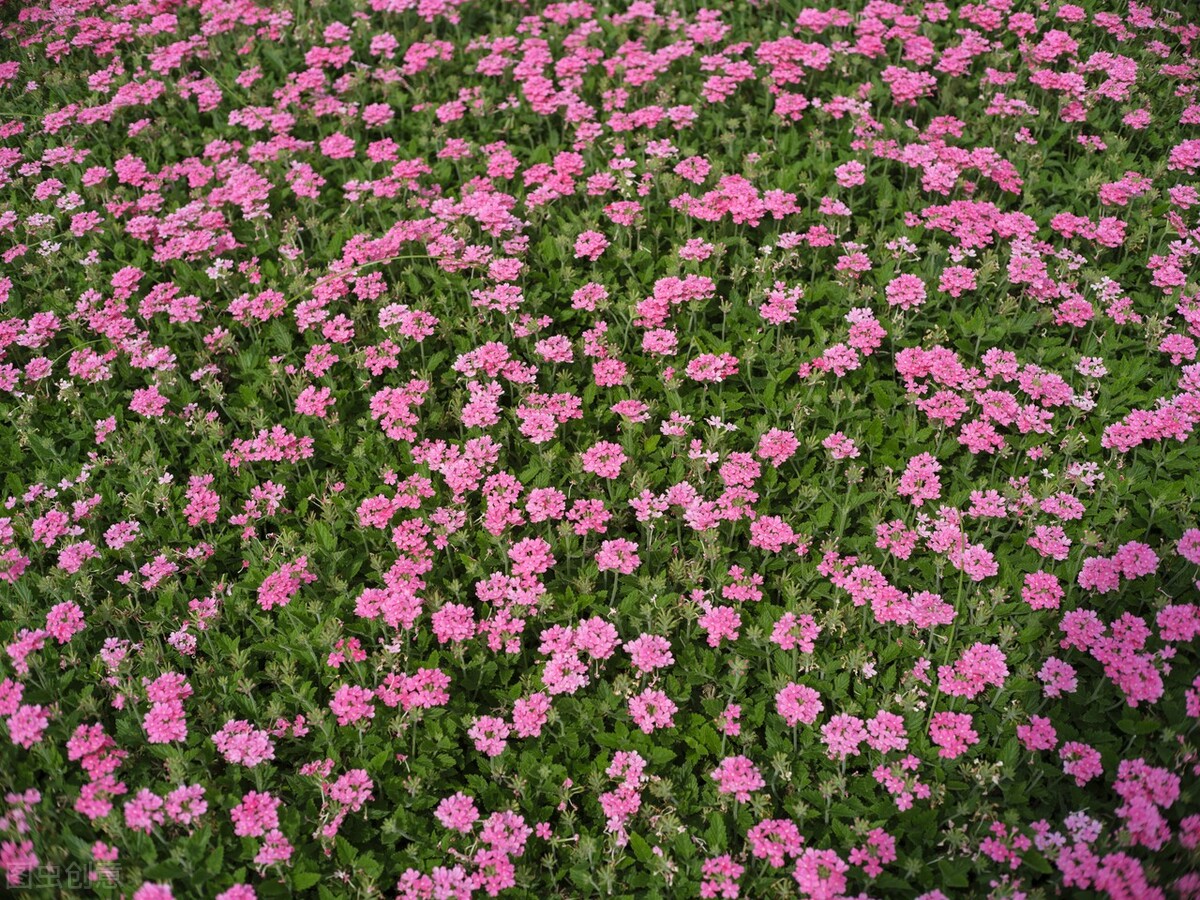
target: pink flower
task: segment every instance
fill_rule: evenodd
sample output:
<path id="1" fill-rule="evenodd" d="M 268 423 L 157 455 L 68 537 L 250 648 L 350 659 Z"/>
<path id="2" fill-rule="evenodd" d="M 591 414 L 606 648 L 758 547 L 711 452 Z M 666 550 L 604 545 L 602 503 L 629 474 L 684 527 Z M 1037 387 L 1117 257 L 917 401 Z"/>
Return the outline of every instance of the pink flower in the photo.
<path id="1" fill-rule="evenodd" d="M 456 603 L 448 603 L 432 614 L 431 623 L 433 632 L 440 644 L 451 642 L 457 643 L 468 640 L 475 636 L 477 627 L 474 616 L 474 612 L 470 607 Z"/>
<path id="2" fill-rule="evenodd" d="M 183 785 L 170 792 L 165 799 L 163 807 L 166 817 L 172 821 L 186 826 L 196 821 L 208 811 L 208 803 L 203 798 L 207 790 L 200 784 L 194 785 Z"/>
<path id="3" fill-rule="evenodd" d="M 778 325 L 794 321 L 799 309 L 799 303 L 803 298 L 803 289 L 799 286 L 788 287 L 785 283 L 780 281 L 775 283 L 773 290 L 768 292 L 766 301 L 759 308 L 759 313 L 763 319 L 774 325 Z"/>
<path id="4" fill-rule="evenodd" d="M 775 623 L 770 640 L 784 650 L 798 649 L 801 653 L 810 653 L 814 652 L 816 639 L 821 633 L 822 629 L 816 622 L 813 616 L 806 614 L 798 616 L 788 611 Z"/>
<path id="5" fill-rule="evenodd" d="M 906 750 L 909 743 L 903 717 L 880 709 L 867 724 L 868 737 L 867 744 L 873 749 L 882 753 Z"/>
<path id="6" fill-rule="evenodd" d="M 869 737 L 864 722 L 860 718 L 847 714 L 837 714 L 822 728 L 822 741 L 826 746 L 828 754 L 831 758 L 844 759 L 858 754 L 861 743 Z"/>
<path id="7" fill-rule="evenodd" d="M 330 702 L 330 709 L 336 716 L 338 725 L 344 726 L 375 717 L 375 709 L 372 701 L 375 694 L 371 689 L 353 685 L 342 684 L 336 691 Z"/>
<path id="8" fill-rule="evenodd" d="M 748 802 L 752 793 L 766 786 L 758 769 L 750 759 L 740 755 L 724 758 L 710 776 L 716 781 L 719 793 L 732 795 L 740 802 Z"/>
<path id="9" fill-rule="evenodd" d="M 781 868 L 785 863 L 785 857 L 796 857 L 802 852 L 804 839 L 796 825 L 789 819 L 765 819 L 749 829 L 747 839 L 753 856 L 758 859 L 766 859 L 773 868 Z"/>
<path id="10" fill-rule="evenodd" d="M 506 749 L 508 737 L 510 733 L 509 725 L 502 719 L 486 715 L 477 717 L 468 732 L 468 736 L 474 741 L 476 749 L 490 757 L 498 756 Z"/>
<path id="11" fill-rule="evenodd" d="M 83 630 L 85 626 L 83 610 L 71 600 L 54 605 L 47 615 L 46 631 L 61 644 L 69 642 L 74 635 Z"/>
<path id="12" fill-rule="evenodd" d="M 851 863 L 862 866 L 867 877 L 875 878 L 882 874 L 883 866 L 895 861 L 897 857 L 895 846 L 895 839 L 882 828 L 871 829 L 868 834 L 866 843 L 851 850 L 849 857 Z"/>
<path id="13" fill-rule="evenodd" d="M 918 99 L 932 94 L 937 84 L 936 77 L 926 72 L 912 70 L 892 65 L 885 68 L 882 73 L 882 79 L 890 88 L 893 102 L 901 106 L 915 106 Z"/>
<path id="14" fill-rule="evenodd" d="M 330 388 L 308 385 L 297 397 L 295 403 L 296 413 L 323 419 L 327 416 L 328 410 L 335 402 Z"/>
<path id="15" fill-rule="evenodd" d="M 160 418 L 164 416 L 169 402 L 167 398 L 160 393 L 156 384 L 151 387 L 134 391 L 129 407 L 132 411 L 148 418 Z"/>
<path id="16" fill-rule="evenodd" d="M 946 712 L 935 713 L 930 723 L 930 738 L 933 744 L 939 747 L 938 756 L 947 759 L 954 759 L 963 754 L 971 746 L 979 743 L 979 735 L 972 729 L 973 720 L 969 714 Z"/>
<path id="17" fill-rule="evenodd" d="M 355 154 L 355 143 L 353 139 L 339 132 L 322 139 L 320 143 L 320 152 L 326 157 L 332 160 L 353 158 Z"/>
<path id="18" fill-rule="evenodd" d="M 973 699 L 989 686 L 1002 686 L 1009 673 L 1005 655 L 998 647 L 977 642 L 967 649 L 953 666 L 940 666 L 938 670 L 939 688 L 943 693 Z"/>
<path id="19" fill-rule="evenodd" d="M 976 286 L 976 273 L 967 267 L 954 265 L 943 270 L 938 287 L 939 291 L 947 293 L 956 298 L 960 297 L 965 292 L 975 290 Z"/>
<path id="20" fill-rule="evenodd" d="M 8 718 L 6 722 L 11 742 L 26 749 L 41 741 L 45 730 L 49 725 L 49 711 L 41 705 L 29 705 L 21 704 Z"/>
<path id="21" fill-rule="evenodd" d="M 182 703 L 174 699 L 153 703 L 143 721 L 148 743 L 170 743 L 185 740 L 188 732 Z"/>
<path id="22" fill-rule="evenodd" d="M 227 722 L 212 738 L 222 756 L 227 762 L 243 765 L 250 768 L 275 758 L 274 745 L 267 732 L 254 728 L 249 722 L 234 719 Z"/>
<path id="23" fill-rule="evenodd" d="M 929 453 L 922 453 L 910 459 L 901 478 L 897 491 L 900 495 L 910 497 L 912 505 L 920 507 L 927 500 L 937 500 L 941 495 L 941 484 L 938 474 L 942 467 Z"/>
<path id="24" fill-rule="evenodd" d="M 1076 668 L 1056 657 L 1052 656 L 1046 660 L 1038 674 L 1038 679 L 1043 682 L 1043 693 L 1048 697 L 1058 697 L 1065 693 L 1074 693 L 1077 688 Z"/>
<path id="25" fill-rule="evenodd" d="M 14 842 L 6 840 L 0 843 L 0 867 L 5 871 L 6 883 L 11 887 L 16 887 L 27 883 L 26 874 L 35 872 L 40 864 L 39 858 L 34 851 L 33 841 L 25 840 Z"/>
<path id="26" fill-rule="evenodd" d="M 861 162 L 855 160 L 843 164 L 835 168 L 834 173 L 837 182 L 843 189 L 864 184 L 866 180 L 865 176 L 866 168 Z"/>
<path id="27" fill-rule="evenodd" d="M 169 884 L 145 882 L 132 894 L 132 900 L 174 900 L 173 890 Z"/>
<path id="28" fill-rule="evenodd" d="M 277 828 L 279 823 L 277 812 L 281 801 L 268 793 L 251 791 L 244 795 L 240 803 L 233 808 L 230 813 L 234 826 L 234 832 L 239 836 L 260 837 L 269 830 Z"/>
<path id="29" fill-rule="evenodd" d="M 817 691 L 811 687 L 794 683 L 789 683 L 775 694 L 776 710 L 790 728 L 800 723 L 811 725 L 823 710 L 824 706 Z"/>
<path id="30" fill-rule="evenodd" d="M 285 606 L 294 598 L 303 584 L 311 583 L 317 580 L 317 576 L 308 571 L 308 560 L 306 556 L 300 556 L 295 561 L 285 564 L 264 578 L 258 589 L 257 600 L 260 607 L 268 611 L 277 606 Z"/>
<path id="31" fill-rule="evenodd" d="M 690 361 L 685 370 L 688 377 L 698 382 L 721 382 L 738 373 L 738 358 L 728 353 L 722 355 L 703 354 Z"/>
<path id="32" fill-rule="evenodd" d="M 479 813 L 472 798 L 459 791 L 439 802 L 434 814 L 438 820 L 445 828 L 465 834 L 470 832 L 475 821 L 479 820 Z"/>
<path id="33" fill-rule="evenodd" d="M 829 451 L 834 459 L 850 459 L 860 457 L 860 452 L 853 440 L 840 431 L 829 435 L 822 442 L 822 446 Z"/>
<path id="34" fill-rule="evenodd" d="M 1024 576 L 1024 585 L 1021 596 L 1024 601 L 1034 610 L 1045 609 L 1057 609 L 1064 594 L 1063 589 L 1054 575 L 1043 571 L 1028 573 Z"/>
<path id="35" fill-rule="evenodd" d="M 658 669 L 668 667 L 674 663 L 670 642 L 667 638 L 657 635 L 643 634 L 636 639 L 625 643 L 625 651 L 629 654 L 633 667 L 643 674 L 648 674 Z"/>
<path id="36" fill-rule="evenodd" d="M 699 626 L 707 634 L 707 642 L 710 647 L 718 647 L 723 639 L 738 640 L 741 617 L 733 607 L 715 606 L 707 609 L 698 619 Z"/>
<path id="37" fill-rule="evenodd" d="M 741 725 L 739 720 L 741 715 L 741 709 L 740 705 L 734 704 L 728 704 L 721 714 L 718 715 L 715 720 L 719 730 L 727 736 L 734 737 L 738 736 L 741 731 Z"/>
<path id="38" fill-rule="evenodd" d="M 609 246 L 609 242 L 605 236 L 598 232 L 589 230 L 580 234 L 576 240 L 574 246 L 575 258 L 579 259 L 584 258 L 594 262 L 602 255 L 605 249 Z"/>
<path id="39" fill-rule="evenodd" d="M 789 524 L 780 517 L 776 516 L 757 516 L 750 525 L 750 546 L 763 549 L 770 553 L 780 553 L 787 547 L 797 542 L 797 536 Z"/>
<path id="40" fill-rule="evenodd" d="M 1193 528 L 1186 531 L 1177 543 L 1176 548 L 1179 555 L 1192 564 L 1200 565 L 1200 529 Z"/>
<path id="41" fill-rule="evenodd" d="M 892 279 L 885 288 L 885 294 L 887 301 L 890 306 L 906 310 L 917 308 L 924 304 L 927 296 L 924 282 L 916 275 L 902 274 Z"/>
<path id="42" fill-rule="evenodd" d="M 1063 744 L 1060 751 L 1064 772 L 1074 778 L 1076 785 L 1081 787 L 1102 774 L 1103 770 L 1100 753 L 1088 744 L 1075 741 L 1070 741 Z"/>
<path id="43" fill-rule="evenodd" d="M 1035 715 L 1031 717 L 1029 723 L 1017 727 L 1017 737 L 1028 751 L 1052 749 L 1057 745 L 1057 733 L 1049 718 Z"/>
<path id="44" fill-rule="evenodd" d="M 638 545 L 631 541 L 624 539 L 603 540 L 595 558 L 600 571 L 615 571 L 623 575 L 629 575 L 640 566 L 640 559 L 637 553 Z"/>
<path id="45" fill-rule="evenodd" d="M 809 847 L 804 850 L 797 861 L 793 872 L 793 876 L 799 887 L 801 895 L 816 900 L 836 900 L 844 895 L 847 884 L 845 874 L 850 868 L 834 850 L 819 850 Z"/>
<path id="46" fill-rule="evenodd" d="M 545 693 L 536 692 L 525 698 L 521 698 L 515 701 L 512 714 L 513 728 L 518 737 L 524 738 L 540 736 L 542 729 L 548 720 L 548 715 L 551 705 L 551 700 Z"/>
<path id="47" fill-rule="evenodd" d="M 621 468 L 628 459 L 619 445 L 611 442 L 601 441 L 591 447 L 581 455 L 583 470 L 607 479 L 614 479 L 620 476 Z"/>
<path id="48" fill-rule="evenodd" d="M 648 689 L 628 699 L 628 708 L 630 715 L 636 725 L 648 735 L 657 729 L 674 727 L 673 716 L 679 709 L 664 692 L 658 690 Z"/>
<path id="49" fill-rule="evenodd" d="M 728 898 L 734 900 L 739 897 L 739 887 L 737 881 L 745 871 L 743 866 L 733 861 L 732 857 L 727 854 L 706 860 L 701 867 L 702 879 L 700 889 L 700 898 Z"/>
<path id="50" fill-rule="evenodd" d="M 295 850 L 283 834 L 276 828 L 268 831 L 263 837 L 263 842 L 254 858 L 255 865 L 266 867 L 278 864 L 287 864 Z"/>

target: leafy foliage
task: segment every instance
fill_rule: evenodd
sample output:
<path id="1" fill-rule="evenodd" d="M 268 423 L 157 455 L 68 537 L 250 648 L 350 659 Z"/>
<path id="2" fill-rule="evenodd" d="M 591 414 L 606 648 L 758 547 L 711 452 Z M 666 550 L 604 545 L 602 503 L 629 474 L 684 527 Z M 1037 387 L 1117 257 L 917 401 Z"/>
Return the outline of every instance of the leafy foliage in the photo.
<path id="1" fill-rule="evenodd" d="M 466 0 L 158 0 L 121 5 L 59 0 L 0 6 L 0 460 L 0 640 L 0 864 L 10 890 L 138 897 L 799 896 L 1200 896 L 1197 453 L 1192 434 L 1200 418 L 1198 250 L 1197 27 L 1185 12 L 1084 3 L 560 3 Z"/>

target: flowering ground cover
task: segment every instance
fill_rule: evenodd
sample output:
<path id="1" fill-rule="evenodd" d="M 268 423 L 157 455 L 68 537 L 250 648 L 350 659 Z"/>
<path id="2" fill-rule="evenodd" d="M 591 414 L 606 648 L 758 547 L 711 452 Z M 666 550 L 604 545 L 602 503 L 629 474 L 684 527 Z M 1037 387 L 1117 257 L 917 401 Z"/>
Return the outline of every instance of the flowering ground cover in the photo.
<path id="1" fill-rule="evenodd" d="M 416 898 L 513 897 L 1200 897 L 1200 447 L 1200 278 L 1200 27 L 1192 11 L 1086 2 L 556 2 L 492 0 L 43 0 L 0 7 L 0 831 L 5 890 L 27 896 Z"/>

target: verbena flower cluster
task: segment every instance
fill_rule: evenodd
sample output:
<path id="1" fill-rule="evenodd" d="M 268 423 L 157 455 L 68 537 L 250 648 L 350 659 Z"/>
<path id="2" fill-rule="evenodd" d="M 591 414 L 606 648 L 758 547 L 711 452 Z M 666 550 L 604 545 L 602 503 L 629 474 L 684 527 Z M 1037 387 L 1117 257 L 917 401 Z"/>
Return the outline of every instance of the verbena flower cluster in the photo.
<path id="1" fill-rule="evenodd" d="M 1188 3 L 889 0 L 307 0 L 7 0 L 0 13 L 0 878 L 12 896 L 165 898 L 779 897 L 1200 898 L 1200 276 L 1200 18 Z"/>

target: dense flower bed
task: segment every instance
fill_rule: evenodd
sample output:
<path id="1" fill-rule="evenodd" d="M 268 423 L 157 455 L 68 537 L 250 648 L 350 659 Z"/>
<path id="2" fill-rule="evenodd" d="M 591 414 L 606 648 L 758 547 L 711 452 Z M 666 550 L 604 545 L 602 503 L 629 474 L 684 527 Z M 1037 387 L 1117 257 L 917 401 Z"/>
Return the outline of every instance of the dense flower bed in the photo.
<path id="1" fill-rule="evenodd" d="M 421 0 L 45 0 L 0 5 L 0 211 L 0 864 L 8 891 L 114 897 L 805 897 L 1200 897 L 1200 584 L 1200 289 L 1192 271 L 1200 249 L 1200 30 L 1192 11 L 1088 3 L 776 2 Z"/>

